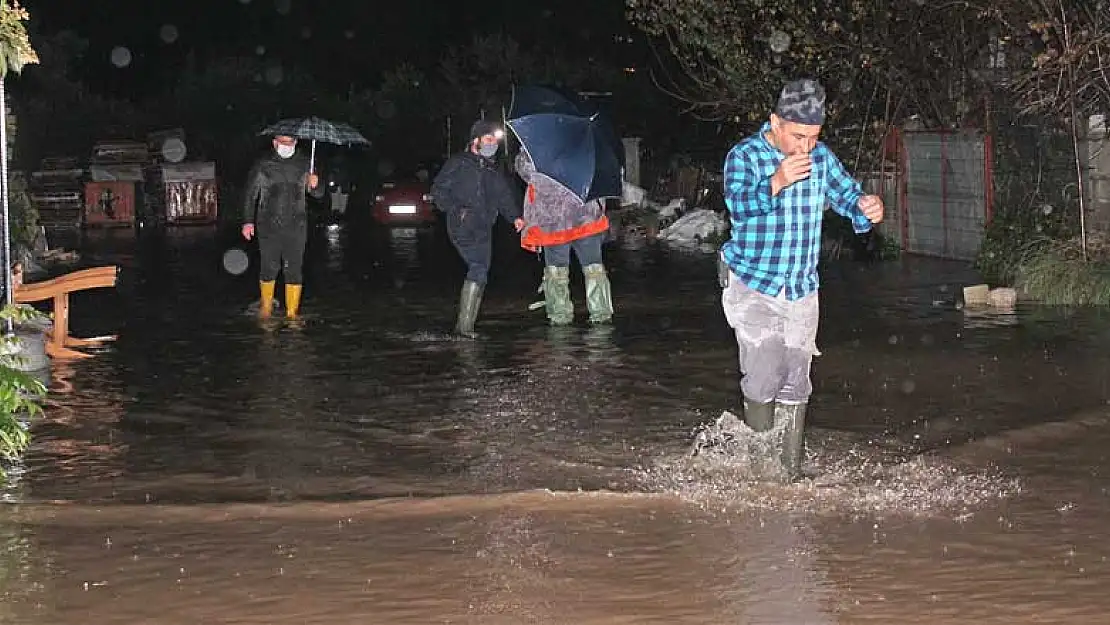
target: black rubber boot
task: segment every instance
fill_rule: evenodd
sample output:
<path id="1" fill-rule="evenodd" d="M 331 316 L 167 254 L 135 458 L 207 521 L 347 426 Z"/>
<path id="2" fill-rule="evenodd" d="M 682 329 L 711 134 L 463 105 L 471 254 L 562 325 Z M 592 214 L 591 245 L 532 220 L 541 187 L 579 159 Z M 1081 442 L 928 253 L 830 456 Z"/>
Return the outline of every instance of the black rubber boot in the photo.
<path id="1" fill-rule="evenodd" d="M 753 430 L 757 432 L 765 432 L 771 430 L 774 424 L 775 402 L 760 403 L 745 399 L 744 402 L 744 419 L 747 425 Z"/>
<path id="2" fill-rule="evenodd" d="M 477 335 L 474 330 L 484 291 L 484 285 L 471 281 L 465 281 L 461 290 L 455 333 L 464 337 L 474 339 Z"/>

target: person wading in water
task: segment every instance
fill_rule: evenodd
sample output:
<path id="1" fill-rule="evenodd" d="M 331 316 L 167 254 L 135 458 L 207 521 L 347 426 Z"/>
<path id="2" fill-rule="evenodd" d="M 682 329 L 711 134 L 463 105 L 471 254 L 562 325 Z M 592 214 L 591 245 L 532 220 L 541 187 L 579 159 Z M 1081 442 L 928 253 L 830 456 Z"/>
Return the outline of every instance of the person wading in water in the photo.
<path id="1" fill-rule="evenodd" d="M 812 390 L 810 371 L 818 327 L 818 265 L 823 217 L 827 206 L 850 221 L 856 233 L 866 233 L 883 218 L 884 207 L 880 196 L 866 195 L 827 146 L 817 140 L 825 118 L 825 91 L 815 80 L 803 79 L 786 84 L 775 109 L 758 133 L 739 142 L 729 152 L 724 165 L 724 191 L 731 222 L 731 238 L 721 247 L 719 272 L 723 309 L 738 343 L 745 422 L 755 431 L 766 432 L 778 425 L 784 430 L 781 458 L 784 475 L 790 482 L 801 477 L 806 407 Z"/>
<path id="2" fill-rule="evenodd" d="M 296 138 L 276 135 L 272 140 L 273 152 L 255 162 L 247 177 L 242 234 L 247 241 L 257 236 L 260 252 L 260 297 L 259 316 L 264 319 L 272 317 L 275 285 L 278 274 L 282 272 L 285 285 L 286 318 L 296 319 L 299 312 L 303 281 L 302 268 L 307 235 L 306 193 L 318 199 L 323 197 L 324 191 L 316 174 L 309 172 L 309 159 L 296 155 Z"/>

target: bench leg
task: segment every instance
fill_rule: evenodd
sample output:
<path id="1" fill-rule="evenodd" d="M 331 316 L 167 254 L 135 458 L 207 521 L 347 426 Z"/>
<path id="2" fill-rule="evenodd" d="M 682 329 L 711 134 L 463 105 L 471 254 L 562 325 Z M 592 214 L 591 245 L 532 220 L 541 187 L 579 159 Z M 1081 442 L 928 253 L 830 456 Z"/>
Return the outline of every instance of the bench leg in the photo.
<path id="1" fill-rule="evenodd" d="M 52 341 L 48 341 L 45 346 L 45 350 L 48 356 L 53 359 L 64 360 L 72 360 L 93 358 L 92 355 L 71 349 L 67 347 L 58 345 Z"/>
<path id="2" fill-rule="evenodd" d="M 53 314 L 53 325 L 51 342 L 57 347 L 64 348 L 68 338 L 69 306 L 69 300 L 68 293 L 60 293 L 53 298 L 53 303 L 54 307 Z"/>

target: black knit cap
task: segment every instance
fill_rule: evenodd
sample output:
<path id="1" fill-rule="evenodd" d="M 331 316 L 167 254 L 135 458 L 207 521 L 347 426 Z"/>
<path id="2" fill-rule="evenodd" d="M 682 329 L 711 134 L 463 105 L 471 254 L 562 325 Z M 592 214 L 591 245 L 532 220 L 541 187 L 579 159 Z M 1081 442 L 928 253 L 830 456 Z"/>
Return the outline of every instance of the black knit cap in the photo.
<path id="1" fill-rule="evenodd" d="M 784 86 L 775 109 L 775 115 L 787 121 L 807 125 L 823 125 L 825 117 L 826 91 L 816 80 L 808 79 L 800 79 L 789 82 Z"/>

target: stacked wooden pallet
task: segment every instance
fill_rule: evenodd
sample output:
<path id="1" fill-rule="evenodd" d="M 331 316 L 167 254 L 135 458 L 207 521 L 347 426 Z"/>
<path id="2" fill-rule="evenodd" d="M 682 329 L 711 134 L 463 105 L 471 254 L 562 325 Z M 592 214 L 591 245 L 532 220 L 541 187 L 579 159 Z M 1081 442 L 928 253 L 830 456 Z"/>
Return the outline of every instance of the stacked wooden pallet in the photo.
<path id="1" fill-rule="evenodd" d="M 66 229 L 78 229 L 81 224 L 84 207 L 84 192 L 82 182 L 87 170 L 78 166 L 77 158 L 44 158 L 38 171 L 32 172 L 28 183 L 31 199 L 39 211 L 39 223 L 49 230 Z"/>

